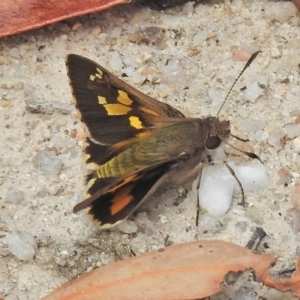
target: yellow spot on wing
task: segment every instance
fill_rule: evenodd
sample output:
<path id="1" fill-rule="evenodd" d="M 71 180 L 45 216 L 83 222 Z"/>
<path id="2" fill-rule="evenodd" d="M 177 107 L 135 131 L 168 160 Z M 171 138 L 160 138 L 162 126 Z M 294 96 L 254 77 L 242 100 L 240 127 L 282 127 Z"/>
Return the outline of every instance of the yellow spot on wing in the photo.
<path id="1" fill-rule="evenodd" d="M 103 74 L 103 72 L 100 68 L 96 68 L 97 71 L 100 76 L 101 77 L 97 76 L 98 78 L 102 78 Z"/>
<path id="2" fill-rule="evenodd" d="M 141 122 L 139 118 L 135 116 L 131 116 L 129 119 L 130 123 L 131 126 L 137 129 L 139 129 L 143 128 L 142 122 Z"/>
<path id="3" fill-rule="evenodd" d="M 117 100 L 121 103 L 125 105 L 129 105 L 128 106 L 132 104 L 133 101 L 130 99 L 127 93 L 121 90 L 118 90 L 119 96 L 118 95 Z"/>
<path id="4" fill-rule="evenodd" d="M 91 162 L 92 163 L 87 163 L 87 168 L 90 170 L 97 170 L 99 167 L 99 165 L 95 163 Z"/>
<path id="5" fill-rule="evenodd" d="M 102 105 L 107 103 L 107 102 L 106 98 L 102 96 L 98 96 L 98 103 Z"/>
<path id="6" fill-rule="evenodd" d="M 140 107 L 140 110 L 148 114 L 150 114 L 154 116 L 158 116 L 160 115 L 156 112 L 152 110 L 145 107 Z"/>
<path id="7" fill-rule="evenodd" d="M 96 77 L 94 75 L 90 75 L 89 79 L 92 81 L 94 81 Z"/>
<path id="8" fill-rule="evenodd" d="M 104 104 L 104 106 L 109 116 L 110 115 L 126 115 L 129 111 L 133 110 L 131 108 L 121 104 Z"/>
<path id="9" fill-rule="evenodd" d="M 96 180 L 96 178 L 94 178 L 90 180 L 87 184 L 86 190 L 89 190 L 92 185 L 94 185 L 94 184 Z"/>

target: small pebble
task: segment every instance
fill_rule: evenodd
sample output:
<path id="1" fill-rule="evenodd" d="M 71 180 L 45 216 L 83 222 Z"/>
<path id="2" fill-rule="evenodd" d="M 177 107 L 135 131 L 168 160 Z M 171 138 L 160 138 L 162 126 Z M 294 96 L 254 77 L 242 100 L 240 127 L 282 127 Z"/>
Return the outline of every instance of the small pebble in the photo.
<path id="1" fill-rule="evenodd" d="M 300 212 L 300 184 L 296 185 L 292 193 L 291 198 L 291 202 L 294 207 Z"/>
<path id="2" fill-rule="evenodd" d="M 291 183 L 292 181 L 292 176 L 290 170 L 287 168 L 283 167 L 278 170 L 279 181 L 278 179 L 277 184 L 282 185 L 286 185 Z"/>
<path id="3" fill-rule="evenodd" d="M 162 224 L 166 224 L 168 221 L 168 219 L 165 215 L 159 214 L 158 217 L 160 223 Z"/>
<path id="4" fill-rule="evenodd" d="M 300 124 L 289 124 L 285 126 L 284 125 L 284 129 L 286 130 L 287 137 L 292 139 L 296 137 L 300 136 Z"/>
<path id="5" fill-rule="evenodd" d="M 189 15 L 193 13 L 194 9 L 194 4 L 196 3 L 192 2 L 187 2 L 187 3 L 183 5 L 182 12 L 185 14 Z"/>
<path id="6" fill-rule="evenodd" d="M 117 226 L 120 231 L 124 233 L 129 234 L 137 232 L 137 224 L 133 221 L 129 220 L 125 220 Z"/>
<path id="7" fill-rule="evenodd" d="M 254 222 L 259 225 L 262 225 L 265 221 L 261 214 L 260 210 L 257 208 L 253 206 L 247 208 L 245 215 L 246 216 Z"/>
<path id="8" fill-rule="evenodd" d="M 262 129 L 265 125 L 264 121 L 261 120 L 257 120 L 249 118 L 244 118 L 246 119 L 241 120 L 240 124 L 240 128 L 241 132 L 257 132 Z"/>
<path id="9" fill-rule="evenodd" d="M 74 31 L 76 31 L 82 27 L 82 23 L 78 22 L 77 22 L 72 26 L 71 30 Z"/>
<path id="10" fill-rule="evenodd" d="M 232 300 L 254 300 L 256 295 L 254 291 L 253 291 L 248 288 L 246 288 L 242 286 L 242 287 L 238 289 L 235 293 L 232 298 Z"/>
<path id="11" fill-rule="evenodd" d="M 25 231 L 18 230 L 8 235 L 7 234 L 7 238 L 8 250 L 20 260 L 26 261 L 28 260 L 32 260 L 36 254 L 38 248 L 37 243 L 33 235 Z"/>
<path id="12" fill-rule="evenodd" d="M 200 30 L 193 38 L 193 44 L 196 46 L 201 45 L 207 38 L 207 34 L 204 30 Z"/>
<path id="13" fill-rule="evenodd" d="M 220 231 L 221 227 L 221 225 L 219 221 L 215 218 L 211 216 L 207 215 L 201 215 L 199 219 L 199 229 L 202 233 L 209 232 L 211 233 Z"/>
<path id="14" fill-rule="evenodd" d="M 300 151 L 300 137 L 298 137 L 293 140 L 294 150 L 299 153 Z"/>
<path id="15" fill-rule="evenodd" d="M 24 192 L 19 190 L 17 190 L 7 193 L 4 200 L 6 201 L 4 202 L 15 204 L 20 204 L 23 200 L 24 202 L 25 196 Z"/>
<path id="16" fill-rule="evenodd" d="M 291 227 L 294 232 L 294 233 L 298 234 L 300 231 L 300 213 L 297 209 L 291 208 L 286 211 L 286 219 L 288 223 L 289 223 Z"/>
<path id="17" fill-rule="evenodd" d="M 275 128 L 271 133 L 270 131 L 269 136 L 267 140 L 269 144 L 273 146 L 276 150 L 279 150 L 283 148 L 284 144 L 284 138 L 286 134 L 285 133 L 282 129 L 278 128 Z"/>
<path id="18" fill-rule="evenodd" d="M 254 81 L 256 82 L 252 82 L 247 88 L 244 95 L 247 100 L 250 101 L 254 101 L 258 99 L 262 94 L 263 93 L 263 89 L 259 86 L 258 82 Z"/>
<path id="19" fill-rule="evenodd" d="M 271 12 L 274 19 L 281 22 L 287 22 L 289 18 L 296 15 L 297 11 L 297 9 L 295 5 L 291 2 L 280 2 L 276 3 L 272 3 L 274 4 L 271 6 Z"/>
<path id="20" fill-rule="evenodd" d="M 272 47 L 274 48 L 271 48 L 271 57 L 274 58 L 280 58 L 282 54 L 281 54 L 280 50 L 276 47 Z"/>
<path id="21" fill-rule="evenodd" d="M 122 69 L 123 65 L 120 55 L 116 52 L 112 52 L 110 55 L 109 62 L 108 60 L 109 67 L 113 70 L 118 71 Z"/>
<path id="22" fill-rule="evenodd" d="M 240 221 L 236 223 L 236 228 L 242 233 L 246 232 L 247 229 L 249 225 L 248 224 L 246 221 Z"/>
<path id="23" fill-rule="evenodd" d="M 33 162 L 36 167 L 39 167 L 42 172 L 46 175 L 57 175 L 61 172 L 63 165 L 61 160 L 55 156 L 52 152 L 44 151 L 38 151 L 34 158 L 33 157 Z"/>
<path id="24" fill-rule="evenodd" d="M 238 49 L 233 52 L 232 59 L 235 61 L 244 61 L 244 62 L 248 61 L 248 60 L 251 56 L 251 54 L 250 53 L 246 51 L 241 49 Z"/>

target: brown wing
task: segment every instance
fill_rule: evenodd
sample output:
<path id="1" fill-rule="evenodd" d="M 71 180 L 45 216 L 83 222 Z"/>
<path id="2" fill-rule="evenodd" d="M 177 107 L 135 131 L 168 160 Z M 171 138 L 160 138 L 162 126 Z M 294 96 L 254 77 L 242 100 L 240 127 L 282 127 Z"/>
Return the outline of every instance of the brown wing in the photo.
<path id="1" fill-rule="evenodd" d="M 176 165 L 188 158 L 184 152 L 177 157 L 163 161 L 140 170 L 123 177 L 117 180 L 116 178 L 101 178 L 93 179 L 93 184 L 89 187 L 87 197 L 86 199 L 74 207 L 73 212 L 75 213 L 83 209 L 87 209 L 87 214 L 92 220 L 97 225 L 102 229 L 111 227 L 116 225 L 128 217 L 137 207 L 157 190 L 165 180 L 171 170 L 176 167 Z"/>
<path id="2" fill-rule="evenodd" d="M 103 145 L 111 145 L 129 139 L 158 125 L 166 118 L 184 118 L 183 114 L 171 106 L 156 100 L 142 93 L 129 85 L 112 74 L 104 68 L 91 60 L 75 54 L 71 54 L 67 56 L 67 66 L 70 83 L 76 103 L 76 106 L 80 113 L 82 121 L 86 124 L 91 137 L 97 142 Z"/>

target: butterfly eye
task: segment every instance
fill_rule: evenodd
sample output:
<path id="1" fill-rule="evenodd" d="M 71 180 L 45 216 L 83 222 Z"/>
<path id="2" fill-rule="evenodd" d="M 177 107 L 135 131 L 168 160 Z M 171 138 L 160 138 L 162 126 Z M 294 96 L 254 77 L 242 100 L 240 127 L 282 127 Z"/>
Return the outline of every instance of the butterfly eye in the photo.
<path id="1" fill-rule="evenodd" d="M 207 150 L 213 150 L 219 147 L 221 143 L 221 139 L 217 136 L 210 136 L 206 139 L 205 144 L 205 146 Z"/>

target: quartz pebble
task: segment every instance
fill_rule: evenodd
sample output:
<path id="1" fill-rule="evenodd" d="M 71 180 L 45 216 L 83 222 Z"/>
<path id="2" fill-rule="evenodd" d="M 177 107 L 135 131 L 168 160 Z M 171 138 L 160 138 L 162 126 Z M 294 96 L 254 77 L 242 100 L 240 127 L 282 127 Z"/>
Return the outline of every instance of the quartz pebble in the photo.
<path id="1" fill-rule="evenodd" d="M 300 137 L 298 137 L 293 140 L 294 149 L 296 152 L 300 152 Z"/>
<path id="2" fill-rule="evenodd" d="M 124 220 L 123 222 L 118 225 L 118 229 L 122 232 L 128 234 L 134 233 L 137 232 L 137 226 L 135 222 L 130 220 Z"/>
<path id="3" fill-rule="evenodd" d="M 258 99 L 262 94 L 263 93 L 263 89 L 259 86 L 258 82 L 254 81 L 256 82 L 252 82 L 247 88 L 245 92 L 245 98 L 249 101 L 254 101 Z"/>
<path id="4" fill-rule="evenodd" d="M 240 287 L 242 288 L 238 289 L 232 298 L 232 300 L 254 300 L 256 295 L 254 291 L 249 289 L 250 288 Z"/>
<path id="5" fill-rule="evenodd" d="M 284 142 L 285 132 L 279 128 L 275 128 L 271 133 L 270 131 L 269 136 L 267 140 L 270 145 L 274 147 L 277 151 L 283 148 Z"/>
<path id="6" fill-rule="evenodd" d="M 292 193 L 291 200 L 292 205 L 300 212 L 300 184 L 299 184 L 297 185 L 296 185 Z"/>
<path id="7" fill-rule="evenodd" d="M 108 61 L 110 69 L 117 71 L 120 71 L 118 70 L 122 69 L 123 65 L 120 55 L 116 52 L 112 52 L 110 55 L 109 62 Z"/>
<path id="8" fill-rule="evenodd" d="M 289 2 L 279 2 L 277 3 L 273 3 L 273 5 L 271 7 L 271 12 L 274 19 L 281 22 L 287 22 L 290 17 L 295 16 L 297 12 L 297 8 L 296 7 L 293 3 Z"/>
<path id="9" fill-rule="evenodd" d="M 46 175 L 58 175 L 61 171 L 63 166 L 62 161 L 58 158 L 52 153 L 48 151 L 38 151 L 34 158 L 33 157 L 33 162 L 36 167 L 39 167 L 42 172 Z"/>
<path id="10" fill-rule="evenodd" d="M 25 196 L 24 192 L 19 190 L 15 190 L 15 191 L 10 192 L 6 194 L 5 198 L 5 202 L 15 204 L 19 204 L 23 201 L 24 201 Z"/>
<path id="11" fill-rule="evenodd" d="M 289 223 L 291 227 L 294 232 L 294 233 L 298 234 L 300 231 L 300 213 L 297 209 L 293 208 L 286 210 L 286 219 L 288 223 Z"/>
<path id="12" fill-rule="evenodd" d="M 217 232 L 221 230 L 221 225 L 219 221 L 215 218 L 213 216 L 207 215 L 201 215 L 199 219 L 199 230 L 203 233 L 207 232 L 207 231 L 211 233 L 213 232 Z"/>
<path id="13" fill-rule="evenodd" d="M 183 5 L 182 11 L 183 13 L 188 15 L 193 13 L 194 9 L 194 5 L 195 3 L 190 1 L 188 2 L 187 3 Z"/>
<path id="14" fill-rule="evenodd" d="M 201 30 L 193 37 L 193 43 L 195 46 L 200 45 L 207 39 L 207 33 L 205 31 Z"/>
<path id="15" fill-rule="evenodd" d="M 25 231 L 18 230 L 8 235 L 7 234 L 7 238 L 8 250 L 19 259 L 25 261 L 33 259 L 33 258 L 36 254 L 38 247 L 37 248 L 37 243 L 34 237 L 29 233 Z"/>
<path id="16" fill-rule="evenodd" d="M 299 136 L 300 134 L 300 124 L 289 124 L 284 127 L 286 131 L 287 136 L 292 139 Z"/>
<path id="17" fill-rule="evenodd" d="M 216 217 L 222 216 L 226 213 L 230 206 L 232 199 L 234 188 L 237 183 L 234 177 L 230 173 L 226 166 L 216 169 L 216 166 L 205 166 L 203 170 L 199 192 L 199 201 L 200 207 L 208 211 L 209 214 Z M 265 167 L 260 164 L 248 166 L 236 166 L 232 161 L 228 165 L 233 169 L 245 192 L 254 191 L 266 187 L 268 182 Z"/>

